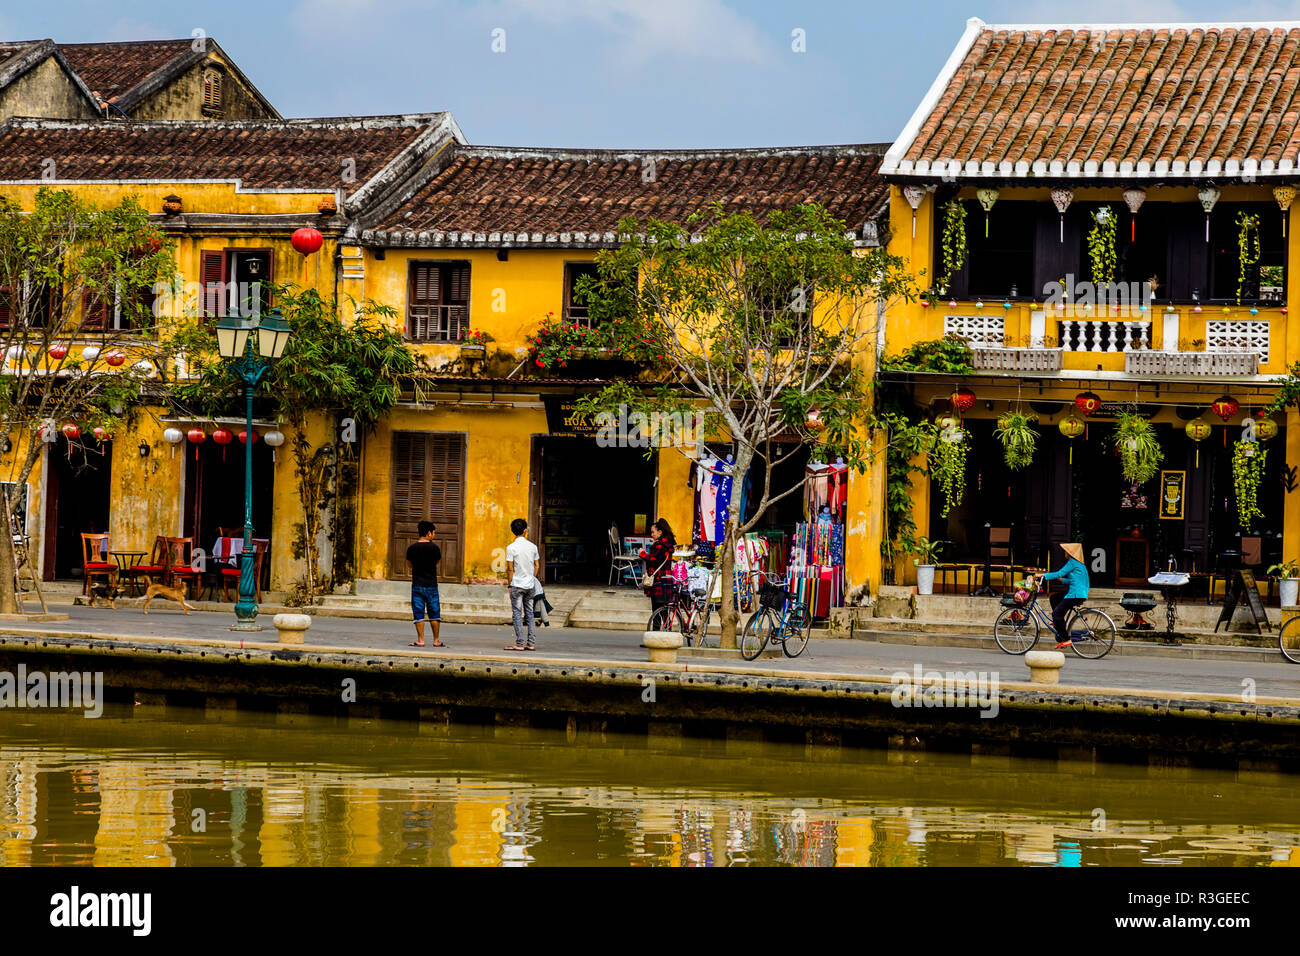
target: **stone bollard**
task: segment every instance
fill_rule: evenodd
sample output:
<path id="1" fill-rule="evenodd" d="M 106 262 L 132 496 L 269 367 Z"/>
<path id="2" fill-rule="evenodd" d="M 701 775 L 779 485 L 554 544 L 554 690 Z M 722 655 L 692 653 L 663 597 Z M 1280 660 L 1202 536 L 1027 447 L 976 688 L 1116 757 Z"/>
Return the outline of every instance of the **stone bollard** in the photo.
<path id="1" fill-rule="evenodd" d="M 278 632 L 278 639 L 280 643 L 304 644 L 304 634 L 310 628 L 312 620 L 308 614 L 282 613 L 273 616 L 273 623 Z"/>
<path id="2" fill-rule="evenodd" d="M 677 651 L 683 644 L 683 639 L 680 633 L 673 631 L 648 631 L 643 634 L 642 646 L 648 649 L 650 663 L 675 663 L 677 659 Z"/>
<path id="3" fill-rule="evenodd" d="M 1059 682 L 1059 675 L 1065 661 L 1065 655 L 1058 651 L 1029 651 L 1025 656 L 1025 662 L 1030 670 L 1030 681 L 1034 683 L 1055 684 Z"/>

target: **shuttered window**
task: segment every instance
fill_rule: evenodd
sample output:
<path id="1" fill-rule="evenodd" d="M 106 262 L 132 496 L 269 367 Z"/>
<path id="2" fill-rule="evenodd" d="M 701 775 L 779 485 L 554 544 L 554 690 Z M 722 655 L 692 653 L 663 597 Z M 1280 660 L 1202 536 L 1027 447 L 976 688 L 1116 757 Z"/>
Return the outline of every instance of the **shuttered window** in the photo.
<path id="1" fill-rule="evenodd" d="M 204 71 L 203 78 L 203 99 L 202 106 L 205 113 L 211 114 L 220 112 L 222 108 L 223 96 L 223 75 L 219 70 L 209 69 Z"/>
<path id="2" fill-rule="evenodd" d="M 83 293 L 82 308 L 82 328 L 86 330 L 103 331 L 110 329 L 112 325 L 113 304 L 111 300 L 88 291 Z"/>
<path id="3" fill-rule="evenodd" d="M 470 266 L 468 262 L 439 263 L 411 263 L 408 287 L 406 335 L 410 341 L 446 342 L 458 341 L 468 326 L 468 312 L 470 289 Z"/>
<path id="4" fill-rule="evenodd" d="M 457 433 L 397 432 L 393 435 L 393 464 L 391 476 L 390 537 L 390 576 L 404 578 L 410 575 L 404 558 L 406 550 L 418 537 L 417 526 L 419 521 L 430 520 L 436 525 L 435 540 L 444 554 L 438 575 L 445 580 L 458 580 L 461 575 L 461 530 L 464 508 L 465 436 Z"/>
<path id="5" fill-rule="evenodd" d="M 226 312 L 225 292 L 226 270 L 226 256 L 224 252 L 210 252 L 206 251 L 201 253 L 200 274 L 200 283 L 204 293 L 203 314 L 210 318 L 223 316 Z"/>
<path id="6" fill-rule="evenodd" d="M 10 286 L 0 286 L 0 328 L 8 328 L 12 322 L 13 310 L 13 291 Z"/>

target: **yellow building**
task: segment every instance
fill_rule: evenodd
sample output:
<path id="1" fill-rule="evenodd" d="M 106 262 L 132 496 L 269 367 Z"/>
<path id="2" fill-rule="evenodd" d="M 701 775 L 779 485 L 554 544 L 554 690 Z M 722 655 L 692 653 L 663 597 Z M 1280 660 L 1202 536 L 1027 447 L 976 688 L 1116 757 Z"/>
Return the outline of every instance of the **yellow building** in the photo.
<path id="1" fill-rule="evenodd" d="M 1221 28 L 1100 26 L 1053 29 L 987 25 L 975 19 L 881 167 L 891 186 L 891 250 L 910 260 L 927 295 L 887 314 L 878 346 L 885 357 L 882 381 L 920 418 L 960 414 L 967 447 L 964 498 L 949 508 L 941 490 L 922 476 L 913 481 L 913 511 L 918 533 L 949 542 L 943 560 L 981 564 L 993 537 L 994 564 L 1059 566 L 1059 542 L 1082 540 L 1096 584 L 1136 587 L 1170 560 L 1200 573 L 1297 557 L 1300 513 L 1289 468 L 1298 457 L 1295 410 L 1260 418 L 1277 393 L 1276 378 L 1300 357 L 1300 327 L 1289 319 L 1291 269 L 1300 239 L 1286 224 L 1296 170 L 1296 146 L 1281 120 L 1295 110 L 1295 90 L 1283 81 L 1300 29 L 1263 24 Z M 1153 424 L 1164 455 L 1154 480 L 1139 485 L 1126 478 L 1114 440 L 1116 416 L 1134 411 Z M 1032 465 L 1010 469 L 993 426 L 1010 411 L 1036 416 L 1038 439 Z M 1239 439 L 1266 461 L 1257 499 L 1263 516 L 1239 517 L 1232 459 Z M 964 340 L 973 349 L 969 372 L 940 370 L 907 349 L 947 337 Z M 899 562 L 898 572 L 911 580 L 912 561 Z"/>

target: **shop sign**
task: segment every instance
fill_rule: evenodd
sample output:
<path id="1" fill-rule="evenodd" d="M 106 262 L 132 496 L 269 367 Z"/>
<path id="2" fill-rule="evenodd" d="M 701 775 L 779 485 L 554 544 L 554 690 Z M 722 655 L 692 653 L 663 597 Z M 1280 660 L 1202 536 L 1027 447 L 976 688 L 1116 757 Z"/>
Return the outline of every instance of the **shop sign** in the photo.
<path id="1" fill-rule="evenodd" d="M 543 396 L 546 411 L 549 435 L 555 436 L 596 437 L 599 427 L 594 420 L 583 415 L 577 411 L 577 404 L 583 396 L 574 395 L 570 396 Z"/>
<path id="2" fill-rule="evenodd" d="M 1166 520 L 1183 520 L 1185 516 L 1185 492 L 1186 472 L 1181 470 L 1177 471 L 1161 471 L 1160 484 L 1160 518 Z"/>

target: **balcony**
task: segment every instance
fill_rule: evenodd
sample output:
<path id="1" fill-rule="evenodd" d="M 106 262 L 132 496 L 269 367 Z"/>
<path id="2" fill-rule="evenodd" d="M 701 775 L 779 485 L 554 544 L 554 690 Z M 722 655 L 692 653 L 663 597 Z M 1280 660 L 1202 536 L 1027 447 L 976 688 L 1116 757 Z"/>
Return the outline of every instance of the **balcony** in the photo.
<path id="1" fill-rule="evenodd" d="M 1151 323 L 1147 321 L 1063 320 L 1059 321 L 1059 340 L 1063 348 L 1070 351 L 1107 352 L 1130 352 L 1150 348 Z"/>
<path id="2" fill-rule="evenodd" d="M 1126 353 L 1125 358 L 1125 372 L 1132 375 L 1205 377 L 1226 376 L 1253 376 L 1259 373 L 1260 354 L 1256 352 L 1183 352 L 1141 351 Z"/>
<path id="3" fill-rule="evenodd" d="M 1063 349 L 1028 347 L 1013 348 L 972 345 L 972 364 L 975 369 L 981 371 L 1058 372 L 1064 368 L 1064 353 Z"/>

